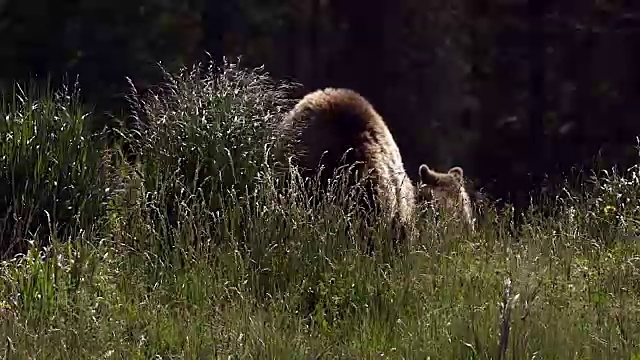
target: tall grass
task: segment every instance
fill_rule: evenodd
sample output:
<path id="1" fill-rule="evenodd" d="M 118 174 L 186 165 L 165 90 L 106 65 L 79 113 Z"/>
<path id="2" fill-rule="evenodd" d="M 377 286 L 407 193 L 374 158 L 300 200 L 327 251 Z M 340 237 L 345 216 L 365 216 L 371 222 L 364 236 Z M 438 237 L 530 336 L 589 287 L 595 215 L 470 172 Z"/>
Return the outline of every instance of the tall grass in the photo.
<path id="1" fill-rule="evenodd" d="M 25 249 L 25 240 L 45 241 L 50 237 L 67 233 L 94 232 L 100 225 L 99 219 L 106 213 L 106 200 L 110 187 L 103 165 L 106 154 L 100 147 L 99 142 L 93 141 L 95 136 L 87 131 L 87 114 L 83 113 L 79 100 L 79 89 L 76 84 L 55 91 L 49 88 L 39 89 L 33 86 L 22 87 L 17 84 L 12 94 L 3 96 L 1 101 L 0 140 L 0 233 L 2 239 L 0 247 L 4 257 Z"/>
<path id="2" fill-rule="evenodd" d="M 27 253 L 4 262 L 0 268 L 0 349 L 7 358 L 284 358 L 597 359 L 639 358 L 640 354 L 640 285 L 637 199 L 640 176 L 639 168 L 594 177 L 591 192 L 571 191 L 550 203 L 557 216 L 545 218 L 533 211 L 520 238 L 512 239 L 506 217 L 487 206 L 474 236 L 445 219 L 425 213 L 419 224 L 422 238 L 407 253 L 384 252 L 370 257 L 359 242 L 361 229 L 348 225 L 360 219 L 329 196 L 313 204 L 303 190 L 279 191 L 269 149 L 274 140 L 270 126 L 288 105 L 286 84 L 276 84 L 258 70 L 246 70 L 228 63 L 222 72 L 192 70 L 168 76 L 164 87 L 148 95 L 131 94 L 134 113 L 143 124 L 139 137 L 127 132 L 140 154 L 137 164 L 127 164 L 114 155 L 108 158 L 109 176 L 99 177 L 86 170 L 77 182 L 107 194 L 106 199 L 87 208 L 94 220 L 75 223 L 81 230 L 102 223 L 102 232 L 68 232 L 46 249 L 32 247 Z M 388 242 L 388 227 L 382 222 L 365 230 L 380 243 Z M 113 176 L 116 189 L 108 192 L 102 179 Z M 55 118 L 37 115 L 32 118 L 47 124 Z M 91 191 L 76 193 L 81 205 Z M 91 143 L 77 134 L 69 142 Z M 91 241 L 77 241 L 89 235 Z"/>

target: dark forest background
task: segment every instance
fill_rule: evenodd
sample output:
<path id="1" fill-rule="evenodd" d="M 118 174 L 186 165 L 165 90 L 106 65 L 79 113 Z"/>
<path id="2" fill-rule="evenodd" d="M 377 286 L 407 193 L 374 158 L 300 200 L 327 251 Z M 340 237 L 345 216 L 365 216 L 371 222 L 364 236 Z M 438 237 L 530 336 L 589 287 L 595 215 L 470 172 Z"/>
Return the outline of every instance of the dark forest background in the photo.
<path id="1" fill-rule="evenodd" d="M 636 137 L 640 132 L 640 2 L 616 0 L 553 1 L 495 0 L 220 0 L 212 1 L 200 0 L 0 0 L 0 89 L 10 92 L 16 83 L 31 81 L 44 84 L 79 80 L 85 103 L 106 121 L 127 111 L 128 76 L 142 90 L 160 80 L 159 61 L 170 70 L 205 59 L 206 51 L 216 58 L 241 56 L 244 66 L 264 66 L 274 77 L 294 80 L 304 85 L 301 93 L 325 86 L 351 87 L 366 96 L 386 119 L 399 144 L 408 169 L 415 169 L 424 161 L 441 170 L 457 164 L 490 196 L 523 203 L 531 189 L 541 190 L 546 174 L 555 182 L 576 170 L 615 165 L 625 168 L 637 160 Z"/>

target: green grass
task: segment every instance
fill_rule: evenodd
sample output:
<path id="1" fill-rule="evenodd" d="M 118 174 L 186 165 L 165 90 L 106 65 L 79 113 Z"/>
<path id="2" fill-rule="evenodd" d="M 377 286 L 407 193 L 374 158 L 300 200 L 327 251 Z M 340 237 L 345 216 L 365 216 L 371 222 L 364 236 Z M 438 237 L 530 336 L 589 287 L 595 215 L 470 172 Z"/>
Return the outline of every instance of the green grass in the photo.
<path id="1" fill-rule="evenodd" d="M 4 210 L 15 220 L 7 223 L 2 245 L 20 243 L 28 251 L 5 260 L 0 267 L 0 353 L 7 358 L 264 358 L 569 359 L 640 359 L 640 241 L 638 237 L 640 172 L 637 167 L 623 173 L 602 174 L 585 190 L 568 192 L 563 198 L 549 200 L 546 217 L 532 211 L 522 236 L 516 240 L 509 235 L 507 216 L 487 206 L 474 236 L 445 221 L 434 222 L 427 212 L 421 222 L 422 239 L 402 254 L 386 249 L 367 256 L 358 228 L 347 224 L 360 220 L 330 201 L 310 210 L 308 195 L 298 190 L 279 194 L 270 144 L 274 142 L 272 126 L 289 105 L 284 95 L 289 85 L 274 83 L 264 74 L 225 64 L 225 74 L 191 71 L 167 76 L 166 86 L 145 98 L 132 93 L 133 115 L 150 125 L 138 136 L 123 132 L 140 152 L 138 165 L 125 164 L 117 144 L 107 148 L 81 131 L 92 116 L 81 113 L 75 98 L 48 93 L 10 98 L 3 110 L 3 134 L 21 134 L 1 143 Z M 41 217 L 46 209 L 45 224 L 58 227 L 55 235 L 14 231 L 31 212 Z M 388 236 L 386 224 L 368 230 L 382 244 Z M 28 180 L 19 186 L 15 176 Z"/>

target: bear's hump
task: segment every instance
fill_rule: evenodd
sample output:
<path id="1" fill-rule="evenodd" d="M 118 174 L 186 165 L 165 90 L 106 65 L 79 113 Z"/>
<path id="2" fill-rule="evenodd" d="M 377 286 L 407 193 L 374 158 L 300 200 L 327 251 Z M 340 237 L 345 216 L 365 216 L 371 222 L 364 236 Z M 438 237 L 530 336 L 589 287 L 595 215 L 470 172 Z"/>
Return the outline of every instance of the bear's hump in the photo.
<path id="1" fill-rule="evenodd" d="M 373 107 L 371 103 L 361 95 L 354 90 L 343 88 L 326 88 L 314 91 L 306 95 L 300 100 L 289 114 L 288 118 L 288 122 L 298 123 L 297 126 L 304 126 L 304 124 L 317 123 L 332 127 L 339 129 L 341 133 L 350 133 L 352 134 L 370 132 L 376 133 L 381 132 L 387 128 L 382 118 Z"/>

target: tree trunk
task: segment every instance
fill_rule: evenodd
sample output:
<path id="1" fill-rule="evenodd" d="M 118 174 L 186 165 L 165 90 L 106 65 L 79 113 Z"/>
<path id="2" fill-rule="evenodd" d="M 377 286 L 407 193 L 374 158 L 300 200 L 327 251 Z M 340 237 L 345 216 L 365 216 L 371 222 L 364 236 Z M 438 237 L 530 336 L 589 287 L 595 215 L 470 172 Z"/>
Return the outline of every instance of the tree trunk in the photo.
<path id="1" fill-rule="evenodd" d="M 543 172 L 546 160 L 546 149 L 544 145 L 544 118 L 546 106 L 545 81 L 545 48 L 544 17 L 546 6 L 546 0 L 529 0 L 527 5 L 528 15 L 529 84 L 528 121 L 528 138 L 527 161 L 529 168 L 528 179 L 524 179 L 523 184 L 527 184 L 516 197 L 515 207 L 516 215 L 515 224 L 517 229 L 522 222 L 524 214 L 529 204 L 529 197 L 537 195 L 542 184 Z"/>

